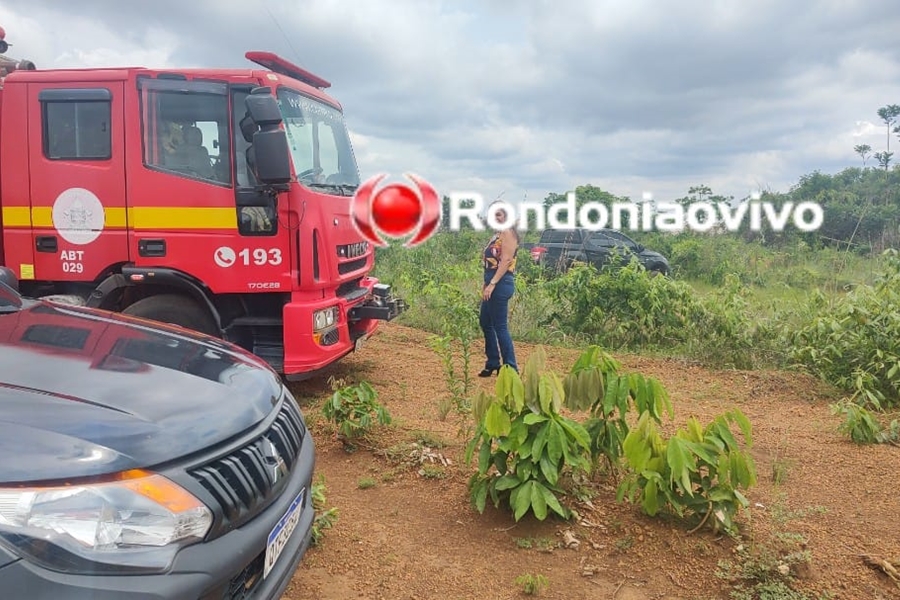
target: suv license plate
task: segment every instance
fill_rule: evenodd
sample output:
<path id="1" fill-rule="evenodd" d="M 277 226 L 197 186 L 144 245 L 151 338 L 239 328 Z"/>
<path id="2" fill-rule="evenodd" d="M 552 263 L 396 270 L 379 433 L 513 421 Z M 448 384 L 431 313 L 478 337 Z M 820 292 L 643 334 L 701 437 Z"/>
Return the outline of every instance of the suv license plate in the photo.
<path id="1" fill-rule="evenodd" d="M 268 536 L 263 577 L 265 579 L 273 568 L 295 529 L 300 519 L 304 504 L 303 501 L 306 489 L 304 488 L 295 498 L 285 513 L 279 521 L 273 528 Z"/>

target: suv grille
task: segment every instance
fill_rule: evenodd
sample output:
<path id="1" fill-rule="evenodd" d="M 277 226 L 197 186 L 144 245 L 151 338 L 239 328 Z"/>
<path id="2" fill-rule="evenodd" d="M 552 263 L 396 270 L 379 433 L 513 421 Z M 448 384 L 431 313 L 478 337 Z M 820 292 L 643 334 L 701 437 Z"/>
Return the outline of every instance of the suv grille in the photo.
<path id="1" fill-rule="evenodd" d="M 305 433 L 299 409 L 289 396 L 283 399 L 282 407 L 276 419 L 267 432 L 248 444 L 226 456 L 200 467 L 189 470 L 189 474 L 211 494 L 221 507 L 223 520 L 214 531 L 214 536 L 237 527 L 249 520 L 264 509 L 283 487 L 297 460 Z"/>
<path id="2" fill-rule="evenodd" d="M 256 588 L 262 580 L 262 576 L 264 571 L 265 551 L 257 556 L 246 568 L 229 582 L 228 589 L 222 600 L 247 600 L 251 598 Z"/>

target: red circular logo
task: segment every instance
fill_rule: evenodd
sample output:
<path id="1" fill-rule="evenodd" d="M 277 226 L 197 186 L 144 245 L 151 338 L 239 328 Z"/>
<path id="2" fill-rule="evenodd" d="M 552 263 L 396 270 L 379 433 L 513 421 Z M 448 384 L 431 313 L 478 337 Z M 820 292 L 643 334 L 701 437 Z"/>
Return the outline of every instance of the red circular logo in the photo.
<path id="1" fill-rule="evenodd" d="M 421 217 L 422 209 L 420 198 L 409 187 L 399 184 L 391 184 L 378 191 L 373 199 L 371 208 L 372 220 L 376 227 L 389 235 L 396 237 L 401 237 L 412 233 L 417 226 Z"/>
<path id="2" fill-rule="evenodd" d="M 371 178 L 361 185 L 354 196 L 351 209 L 353 223 L 361 236 L 378 247 L 387 245 L 375 228 L 390 237 L 398 238 L 414 234 L 404 245 L 410 247 L 420 244 L 433 234 L 440 220 L 441 206 L 436 192 L 430 184 L 411 174 L 405 174 L 415 185 L 416 190 L 404 184 L 396 183 L 387 185 L 375 192 L 375 187 L 386 175 L 381 174 Z"/>

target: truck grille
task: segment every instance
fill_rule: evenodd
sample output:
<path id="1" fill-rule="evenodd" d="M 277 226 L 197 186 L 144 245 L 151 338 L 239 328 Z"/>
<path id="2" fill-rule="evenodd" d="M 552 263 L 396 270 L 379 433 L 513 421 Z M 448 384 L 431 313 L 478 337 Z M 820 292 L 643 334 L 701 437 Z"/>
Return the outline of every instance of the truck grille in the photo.
<path id="1" fill-rule="evenodd" d="M 343 275 L 349 273 L 356 271 L 360 269 L 364 268 L 367 262 L 367 258 L 365 257 L 338 264 L 338 268 L 339 274 Z"/>
<path id="2" fill-rule="evenodd" d="M 243 524 L 263 510 L 282 489 L 297 460 L 306 430 L 301 419 L 299 409 L 291 398 L 285 398 L 278 416 L 268 431 L 255 440 L 226 456 L 200 467 L 190 470 L 189 474 L 207 490 L 221 507 L 222 520 L 211 533 L 213 538 Z"/>

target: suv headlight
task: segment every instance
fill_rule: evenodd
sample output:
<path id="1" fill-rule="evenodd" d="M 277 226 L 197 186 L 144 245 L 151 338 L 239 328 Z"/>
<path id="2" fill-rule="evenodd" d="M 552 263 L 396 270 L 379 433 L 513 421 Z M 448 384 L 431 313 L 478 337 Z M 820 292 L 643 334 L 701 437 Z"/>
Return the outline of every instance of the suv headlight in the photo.
<path id="1" fill-rule="evenodd" d="M 329 307 L 329 308 L 318 310 L 313 313 L 313 319 L 314 331 L 321 331 L 334 325 L 337 320 L 337 307 Z"/>
<path id="2" fill-rule="evenodd" d="M 123 472 L 113 481 L 80 485 L 0 488 L 0 539 L 15 552 L 54 570 L 86 573 L 136 571 L 165 571 L 180 548 L 201 541 L 214 520 L 211 511 L 193 495 L 163 476 L 139 470 Z"/>

